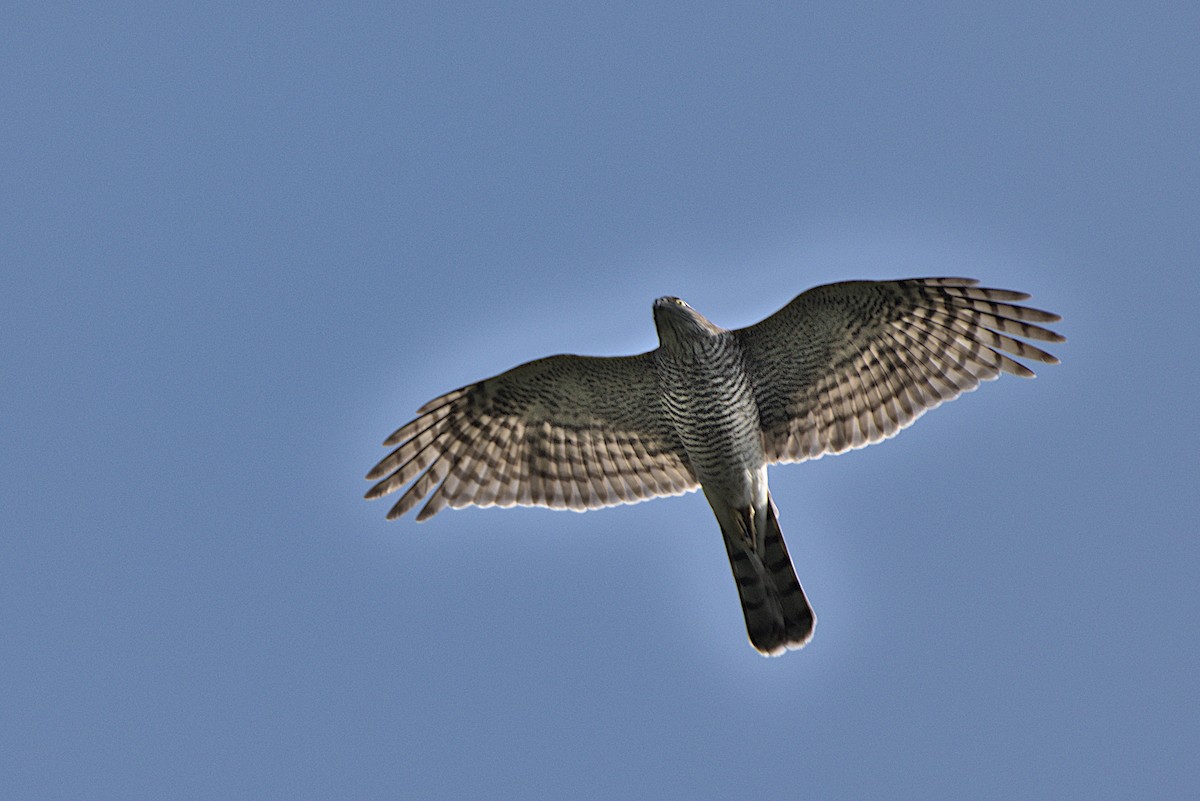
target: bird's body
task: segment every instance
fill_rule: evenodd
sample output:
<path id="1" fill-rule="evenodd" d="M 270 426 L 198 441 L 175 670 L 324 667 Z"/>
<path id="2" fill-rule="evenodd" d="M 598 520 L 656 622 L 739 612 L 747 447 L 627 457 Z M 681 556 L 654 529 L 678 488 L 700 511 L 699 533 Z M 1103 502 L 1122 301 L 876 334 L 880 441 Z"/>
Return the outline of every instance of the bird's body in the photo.
<path id="1" fill-rule="evenodd" d="M 732 332 L 714 327 L 678 298 L 662 298 L 655 302 L 654 314 L 661 344 L 655 357 L 663 401 L 698 481 L 720 525 L 739 592 L 751 642 L 763 653 L 773 654 L 807 643 L 816 622 L 787 555 L 771 504 L 758 405 L 740 344 Z M 772 560 L 767 557 L 769 535 L 779 540 L 771 545 L 783 551 Z"/>
<path id="2" fill-rule="evenodd" d="M 741 350 L 730 332 L 702 330 L 691 334 L 691 338 L 661 333 L 678 317 L 695 313 L 679 301 L 670 300 L 657 302 L 655 314 L 663 344 L 655 353 L 655 365 L 664 407 L 687 453 L 688 460 L 702 488 L 713 497 L 730 504 L 763 506 L 766 501 L 765 467 L 767 463 L 759 430 L 759 415 L 752 387 L 744 367 Z"/>
<path id="3" fill-rule="evenodd" d="M 925 411 L 1006 371 L 1031 377 L 1032 372 L 1000 351 L 1053 364 L 1055 357 L 1007 334 L 1060 342 L 1061 336 L 1032 323 L 1059 319 L 1055 315 L 1008 302 L 1029 297 L 1021 293 L 976 287 L 971 279 L 941 278 L 831 284 L 803 293 L 773 316 L 738 331 L 718 328 L 678 298 L 659 298 L 653 308 L 660 344 L 655 351 L 628 357 L 557 356 L 541 359 L 434 399 L 386 441 L 397 448 L 367 475 L 379 480 L 366 497 L 380 497 L 413 482 L 388 515 L 399 516 L 430 495 L 419 521 L 447 506 L 536 505 L 580 510 L 702 489 L 721 527 L 752 645 L 764 654 L 777 654 L 808 643 L 816 621 L 788 556 L 767 482 L 767 464 L 808 459 L 890 438 Z"/>

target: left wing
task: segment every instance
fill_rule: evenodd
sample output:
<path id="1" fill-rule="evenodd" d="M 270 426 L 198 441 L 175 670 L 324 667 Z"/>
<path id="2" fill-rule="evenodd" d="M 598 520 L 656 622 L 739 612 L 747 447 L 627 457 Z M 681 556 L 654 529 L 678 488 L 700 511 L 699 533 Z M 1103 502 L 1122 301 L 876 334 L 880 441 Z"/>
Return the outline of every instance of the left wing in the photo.
<path id="1" fill-rule="evenodd" d="M 891 437 L 929 410 L 1006 372 L 1032 378 L 1033 372 L 1006 354 L 1049 364 L 1059 363 L 1057 357 L 1012 336 L 1059 343 L 1065 338 L 1036 324 L 1060 320 L 1059 315 L 1012 303 L 1029 298 L 1026 293 L 977 287 L 974 278 L 920 278 L 895 281 L 851 281 L 820 286 L 802 293 L 781 310 L 758 323 L 732 332 L 743 349 L 755 388 L 769 462 L 796 462 L 860 447 Z"/>

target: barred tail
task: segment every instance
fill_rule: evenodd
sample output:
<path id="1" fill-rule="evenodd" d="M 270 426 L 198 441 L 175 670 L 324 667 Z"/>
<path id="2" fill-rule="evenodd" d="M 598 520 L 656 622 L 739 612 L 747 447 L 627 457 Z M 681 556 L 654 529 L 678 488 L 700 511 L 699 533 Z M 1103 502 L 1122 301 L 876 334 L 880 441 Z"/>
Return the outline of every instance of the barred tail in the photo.
<path id="1" fill-rule="evenodd" d="M 740 531 L 722 531 L 742 606 L 750 641 L 754 648 L 765 655 L 779 655 L 788 650 L 801 648 L 811 639 L 816 620 L 810 605 L 797 578 L 778 523 L 774 503 L 768 503 L 769 511 L 760 536 L 748 537 Z"/>

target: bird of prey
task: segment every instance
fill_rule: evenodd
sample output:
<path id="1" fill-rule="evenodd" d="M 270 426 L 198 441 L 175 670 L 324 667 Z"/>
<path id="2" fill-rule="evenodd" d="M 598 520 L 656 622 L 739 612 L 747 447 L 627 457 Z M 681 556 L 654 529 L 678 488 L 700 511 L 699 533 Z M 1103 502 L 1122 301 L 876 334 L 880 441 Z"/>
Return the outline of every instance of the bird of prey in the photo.
<path id="1" fill-rule="evenodd" d="M 652 308 L 660 346 L 646 353 L 620 357 L 554 356 L 536 360 L 432 399 L 383 443 L 395 449 L 368 473 L 368 499 L 385 496 L 411 483 L 389 512 L 389 520 L 403 515 L 428 497 L 416 520 L 424 520 L 446 507 L 526 505 L 580 511 L 702 489 L 720 525 L 752 646 L 766 656 L 802 647 L 812 636 L 816 619 L 793 568 L 768 486 L 768 464 L 798 462 L 865 446 L 891 437 L 931 409 L 1005 372 L 1031 378 L 1033 372 L 1010 356 L 1054 364 L 1056 357 L 1018 338 L 1062 343 L 1063 337 L 1037 324 L 1060 320 L 1058 315 L 1014 303 L 1029 298 L 1026 293 L 979 287 L 974 279 L 944 277 L 834 283 L 810 289 L 764 320 L 739 330 L 721 329 L 677 297 L 659 297 Z"/>

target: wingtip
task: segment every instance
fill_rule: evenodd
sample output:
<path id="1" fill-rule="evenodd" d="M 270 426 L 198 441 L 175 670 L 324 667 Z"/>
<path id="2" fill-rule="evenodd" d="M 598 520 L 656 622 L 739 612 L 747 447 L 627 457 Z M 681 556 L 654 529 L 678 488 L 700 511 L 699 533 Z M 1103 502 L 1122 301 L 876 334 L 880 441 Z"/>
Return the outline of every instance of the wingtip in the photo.
<path id="1" fill-rule="evenodd" d="M 960 276 L 926 276 L 908 280 L 918 281 L 930 286 L 976 286 L 980 283 L 979 279 Z"/>
<path id="2" fill-rule="evenodd" d="M 1034 371 L 1023 364 L 1013 361 L 1011 366 L 1012 368 L 1011 373 L 1019 377 L 1029 379 L 1036 378 L 1036 374 Z"/>

